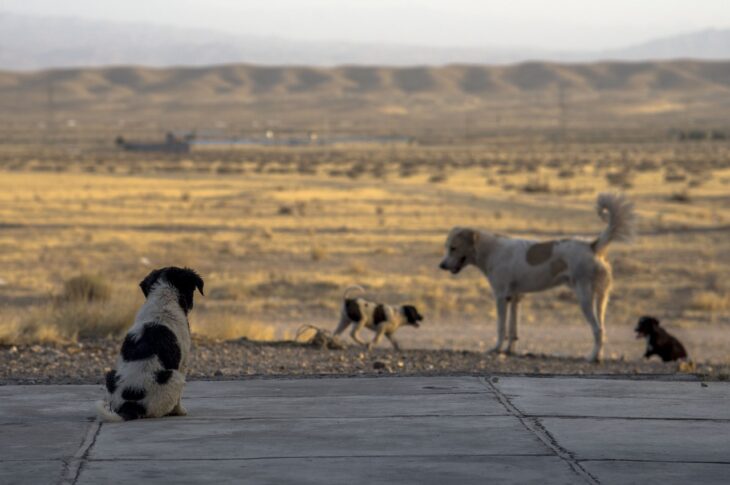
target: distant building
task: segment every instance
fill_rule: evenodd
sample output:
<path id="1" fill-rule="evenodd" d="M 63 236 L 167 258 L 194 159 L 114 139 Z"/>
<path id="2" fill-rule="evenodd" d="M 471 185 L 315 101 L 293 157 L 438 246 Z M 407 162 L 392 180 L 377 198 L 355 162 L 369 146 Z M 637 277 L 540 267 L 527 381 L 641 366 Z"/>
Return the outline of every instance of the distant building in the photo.
<path id="1" fill-rule="evenodd" d="M 192 133 L 181 138 L 172 133 L 167 133 L 164 142 L 157 143 L 135 142 L 127 142 L 122 136 L 118 136 L 115 141 L 117 146 L 127 151 L 142 152 L 156 152 L 179 153 L 188 153 L 190 150 L 190 143 L 193 138 Z"/>

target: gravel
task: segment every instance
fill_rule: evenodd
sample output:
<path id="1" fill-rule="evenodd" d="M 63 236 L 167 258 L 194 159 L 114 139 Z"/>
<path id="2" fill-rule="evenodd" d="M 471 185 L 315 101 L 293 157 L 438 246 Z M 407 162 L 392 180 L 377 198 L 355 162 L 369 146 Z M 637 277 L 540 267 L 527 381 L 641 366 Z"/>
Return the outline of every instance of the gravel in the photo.
<path id="1" fill-rule="evenodd" d="M 485 354 L 481 352 L 453 350 L 409 350 L 396 352 L 386 348 L 367 352 L 360 348 L 329 349 L 316 345 L 291 342 L 256 342 L 243 339 L 232 341 L 218 341 L 196 338 L 194 342 L 191 368 L 188 373 L 189 379 L 232 379 L 246 377 L 259 377 L 391 375 L 508 374 L 541 375 L 672 375 L 676 377 L 727 380 L 730 376 L 730 369 L 727 365 L 663 363 L 655 360 L 641 361 L 607 360 L 600 364 L 591 364 L 579 358 L 526 354 L 513 356 Z M 71 344 L 56 344 L 0 347 L 0 385 L 17 384 L 101 383 L 103 374 L 114 365 L 120 344 L 119 340 L 105 339 L 94 339 Z"/>

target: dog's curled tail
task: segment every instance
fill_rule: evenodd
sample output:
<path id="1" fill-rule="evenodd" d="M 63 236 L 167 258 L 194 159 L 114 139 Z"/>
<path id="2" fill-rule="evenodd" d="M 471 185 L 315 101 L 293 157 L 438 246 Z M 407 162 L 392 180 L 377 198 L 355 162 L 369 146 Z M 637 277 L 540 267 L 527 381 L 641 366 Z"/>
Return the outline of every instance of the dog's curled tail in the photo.
<path id="1" fill-rule="evenodd" d="M 359 292 L 365 293 L 365 289 L 358 285 L 352 285 L 345 289 L 343 296 L 343 299 L 348 299 L 349 295 L 350 292 L 356 290 L 361 291 Z"/>
<path id="2" fill-rule="evenodd" d="M 598 195 L 596 207 L 599 216 L 603 221 L 607 222 L 607 226 L 601 233 L 596 240 L 591 243 L 591 247 L 595 254 L 600 254 L 604 253 L 609 243 L 613 241 L 630 241 L 634 235 L 635 225 L 635 216 L 633 204 L 623 194 L 602 193 Z"/>
<path id="3" fill-rule="evenodd" d="M 109 422 L 120 422 L 125 420 L 121 416 L 115 413 L 110 409 L 108 404 L 104 400 L 100 400 L 96 402 L 97 414 L 102 421 Z"/>

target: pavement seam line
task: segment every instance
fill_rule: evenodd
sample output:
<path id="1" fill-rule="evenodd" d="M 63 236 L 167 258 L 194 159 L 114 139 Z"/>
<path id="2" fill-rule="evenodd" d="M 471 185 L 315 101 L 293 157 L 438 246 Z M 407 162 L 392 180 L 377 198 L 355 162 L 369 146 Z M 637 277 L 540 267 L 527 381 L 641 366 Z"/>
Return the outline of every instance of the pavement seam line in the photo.
<path id="1" fill-rule="evenodd" d="M 503 392 L 488 378 L 483 378 L 483 381 L 488 388 L 493 391 L 497 399 L 505 408 L 510 414 L 517 418 L 524 427 L 536 437 L 559 458 L 565 462 L 574 473 L 582 478 L 587 483 L 594 485 L 600 485 L 599 480 L 588 472 L 575 458 L 571 453 L 560 445 L 557 441 L 541 423 L 538 419 L 525 416 L 520 409 L 515 406 Z"/>
<path id="2" fill-rule="evenodd" d="M 101 429 L 102 422 L 98 420 L 93 421 L 86 434 L 79 448 L 73 456 L 65 465 L 60 481 L 61 484 L 69 484 L 74 485 L 78 480 L 83 467 L 87 460 L 89 452 L 95 443 Z"/>
<path id="3" fill-rule="evenodd" d="M 496 458 L 525 457 L 529 458 L 538 457 L 547 457 L 554 458 L 554 453 L 545 453 L 536 454 L 485 454 L 481 453 L 473 454 L 437 454 L 387 455 L 370 454 L 360 455 L 300 455 L 278 456 L 235 457 L 213 458 L 193 458 L 189 457 L 173 458 L 147 458 L 133 457 L 111 458 L 89 458 L 86 463 L 144 462 L 211 462 L 244 461 L 289 460 L 315 460 L 340 459 L 344 460 L 351 459 L 382 459 L 403 460 L 418 458 L 442 458 L 446 459 Z"/>

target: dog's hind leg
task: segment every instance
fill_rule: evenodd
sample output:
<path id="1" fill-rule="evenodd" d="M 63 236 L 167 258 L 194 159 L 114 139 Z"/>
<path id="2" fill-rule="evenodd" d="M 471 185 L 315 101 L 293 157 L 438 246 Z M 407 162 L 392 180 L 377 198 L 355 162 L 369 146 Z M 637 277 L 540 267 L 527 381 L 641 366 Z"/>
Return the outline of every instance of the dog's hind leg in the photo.
<path id="1" fill-rule="evenodd" d="M 596 316 L 594 309 L 594 294 L 593 289 L 590 284 L 578 283 L 575 289 L 576 295 L 581 309 L 587 321 L 591 326 L 594 338 L 594 346 L 592 352 L 588 355 L 587 360 L 591 362 L 597 362 L 601 360 L 604 340 L 604 329 L 602 323 Z"/>
<path id="2" fill-rule="evenodd" d="M 594 289 L 595 293 L 594 298 L 595 310 L 595 314 L 600 324 L 601 328 L 605 328 L 605 317 L 611 289 L 611 271 L 610 267 L 605 263 L 598 267 L 594 280 Z"/>
<path id="3" fill-rule="evenodd" d="M 348 317 L 343 313 L 337 327 L 336 328 L 333 334 L 335 337 L 341 334 L 347 327 L 351 322 L 350 321 Z"/>
<path id="4" fill-rule="evenodd" d="M 368 350 L 372 350 L 380 341 L 385 333 L 385 325 L 384 323 L 379 326 L 379 327 L 374 338 L 368 345 Z"/>
<path id="5" fill-rule="evenodd" d="M 605 317 L 608 303 L 609 299 L 609 290 L 601 288 L 602 289 L 597 289 L 595 296 L 595 314 L 598 320 L 601 327 L 605 329 Z"/>
<path id="6" fill-rule="evenodd" d="M 519 316 L 519 312 L 518 308 L 521 297 L 518 295 L 513 295 L 510 300 L 509 313 L 508 342 L 505 353 L 509 354 L 513 353 L 515 349 L 515 343 L 518 339 L 517 329 Z"/>
<path id="7" fill-rule="evenodd" d="M 489 353 L 501 352 L 500 351 L 504 341 L 508 305 L 505 297 L 496 297 L 497 315 L 497 340 L 495 346 L 489 350 Z"/>

